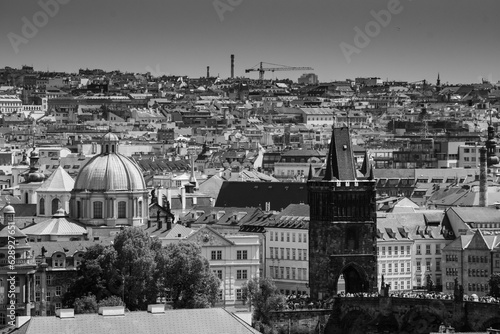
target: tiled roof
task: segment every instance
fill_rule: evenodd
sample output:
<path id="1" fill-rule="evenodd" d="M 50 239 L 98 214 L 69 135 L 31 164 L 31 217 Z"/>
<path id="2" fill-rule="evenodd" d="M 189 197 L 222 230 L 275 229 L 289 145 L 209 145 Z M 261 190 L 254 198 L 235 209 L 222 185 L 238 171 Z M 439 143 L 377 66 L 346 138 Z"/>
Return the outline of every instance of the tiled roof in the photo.
<path id="1" fill-rule="evenodd" d="M 71 176 L 64 170 L 62 166 L 59 166 L 41 186 L 37 191 L 51 191 L 68 192 L 72 190 L 75 182 Z"/>
<path id="2" fill-rule="evenodd" d="M 278 216 L 292 216 L 309 217 L 309 209 L 310 209 L 308 204 L 300 203 L 302 204 L 291 204 L 278 214 Z"/>
<path id="3" fill-rule="evenodd" d="M 12 229 L 12 227 L 8 227 L 7 225 L 3 225 L 0 231 L 0 237 L 8 237 L 6 238 L 12 237 L 17 238 L 26 237 L 26 234 L 23 233 L 17 226 L 18 225 L 11 225 L 14 226 L 14 234 L 11 233 Z"/>
<path id="4" fill-rule="evenodd" d="M 494 208 L 484 207 L 453 207 L 449 209 L 453 211 L 461 218 L 463 222 L 468 223 L 500 223 L 500 211 Z"/>
<path id="5" fill-rule="evenodd" d="M 60 241 L 56 242 L 52 241 L 32 242 L 29 243 L 33 252 L 35 256 L 41 255 L 42 246 L 46 250 L 45 257 L 51 257 L 54 253 L 59 252 L 65 253 L 68 256 L 72 256 L 76 253 L 80 251 L 85 252 L 88 248 L 97 244 L 100 244 L 104 246 L 108 246 L 112 244 L 112 238 L 108 238 L 97 241 L 83 240 L 85 241 Z"/>
<path id="6" fill-rule="evenodd" d="M 222 184 L 215 206 L 220 207 L 258 207 L 265 210 L 266 202 L 270 202 L 270 210 L 281 210 L 292 204 L 307 203 L 307 184 L 299 182 L 247 182 L 227 181 Z"/>
<path id="7" fill-rule="evenodd" d="M 252 328 L 242 320 L 221 308 L 211 308 L 207 309 L 194 309 L 168 310 L 164 313 L 156 314 L 141 311 L 127 313 L 123 316 L 105 316 L 94 314 L 87 314 L 77 315 L 73 318 L 64 320 L 54 317 L 32 317 L 26 333 L 46 334 L 59 333 L 89 333 L 96 334 L 107 333 L 134 334 L 138 333 L 145 334 L 161 333 L 166 334 L 197 334 L 201 333 L 208 334 L 241 333 L 258 334 L 259 332 Z"/>
<path id="8" fill-rule="evenodd" d="M 37 211 L 36 210 L 36 204 L 31 204 L 17 203 L 15 204 L 10 204 L 14 209 L 16 218 L 21 217 L 31 217 L 36 216 Z M 3 207 L 0 211 L 3 215 Z"/>
<path id="9" fill-rule="evenodd" d="M 77 223 L 68 220 L 63 216 L 55 216 L 44 221 L 27 227 L 22 230 L 26 235 L 40 236 L 43 235 L 82 235 L 87 233 L 87 229 L 81 225 Z"/>

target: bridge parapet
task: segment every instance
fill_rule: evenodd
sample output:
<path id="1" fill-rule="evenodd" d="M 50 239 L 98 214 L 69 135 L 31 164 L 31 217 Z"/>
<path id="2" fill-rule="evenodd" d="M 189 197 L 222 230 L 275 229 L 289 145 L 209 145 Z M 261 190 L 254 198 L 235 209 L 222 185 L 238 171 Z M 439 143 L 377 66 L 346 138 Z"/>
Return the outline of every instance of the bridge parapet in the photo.
<path id="1" fill-rule="evenodd" d="M 274 312 L 271 316 L 272 325 L 281 331 L 288 333 L 289 328 L 291 333 L 361 333 L 365 334 L 381 332 L 394 333 L 422 333 L 437 332 L 442 323 L 462 331 L 485 331 L 489 328 L 500 329 L 500 304 L 485 303 L 465 301 L 455 301 L 450 299 L 411 298 L 393 297 L 336 297 L 331 305 L 331 309 L 302 310 Z"/>

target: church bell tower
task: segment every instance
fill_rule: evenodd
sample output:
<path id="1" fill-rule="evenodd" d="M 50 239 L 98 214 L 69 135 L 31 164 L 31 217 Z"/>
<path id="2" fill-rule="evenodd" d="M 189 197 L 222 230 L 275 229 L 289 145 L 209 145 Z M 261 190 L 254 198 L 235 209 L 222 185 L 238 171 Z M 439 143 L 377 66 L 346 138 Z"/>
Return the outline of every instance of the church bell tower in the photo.
<path id="1" fill-rule="evenodd" d="M 341 289 L 347 293 L 366 292 L 376 291 L 377 287 L 376 218 L 376 207 L 375 203 L 376 189 L 376 182 L 373 177 L 373 167 L 365 168 L 366 175 L 362 175 L 355 167 L 350 135 L 348 127 L 335 128 L 334 126 L 326 163 L 326 168 L 323 178 L 319 180 L 312 179 L 308 181 L 308 202 L 310 204 L 309 243 L 309 278 L 310 294 L 313 299 L 323 299 L 336 295 Z"/>

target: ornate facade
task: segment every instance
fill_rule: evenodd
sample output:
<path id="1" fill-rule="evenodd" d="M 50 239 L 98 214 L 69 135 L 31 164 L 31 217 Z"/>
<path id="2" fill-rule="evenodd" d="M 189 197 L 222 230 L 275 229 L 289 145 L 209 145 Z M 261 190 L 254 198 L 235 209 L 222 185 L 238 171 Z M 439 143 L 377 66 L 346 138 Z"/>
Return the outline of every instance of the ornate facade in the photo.
<path id="1" fill-rule="evenodd" d="M 70 208 L 70 216 L 87 225 L 100 226 L 137 226 L 146 223 L 148 218 L 148 192 L 139 166 L 129 158 L 118 153 L 119 137 L 109 132 L 103 138 L 101 145 L 101 153 L 90 160 L 81 170 L 76 179 L 74 188 L 71 193 Z"/>

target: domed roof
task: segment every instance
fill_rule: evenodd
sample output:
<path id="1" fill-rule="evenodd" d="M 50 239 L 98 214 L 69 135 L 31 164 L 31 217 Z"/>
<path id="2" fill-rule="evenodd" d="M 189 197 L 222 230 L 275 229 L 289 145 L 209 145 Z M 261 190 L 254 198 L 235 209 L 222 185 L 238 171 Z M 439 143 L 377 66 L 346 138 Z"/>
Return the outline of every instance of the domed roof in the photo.
<path id="1" fill-rule="evenodd" d="M 15 209 L 10 205 L 8 205 L 3 208 L 3 213 L 6 214 L 15 214 Z"/>
<path id="2" fill-rule="evenodd" d="M 110 154 L 102 154 L 94 157 L 81 169 L 76 179 L 73 190 L 103 191 L 134 190 L 145 190 L 146 188 L 144 179 L 140 168 L 130 159 L 120 154 L 114 153 Z"/>
<path id="3" fill-rule="evenodd" d="M 118 136 L 111 132 L 109 132 L 103 136 L 102 141 L 105 142 L 118 142 L 119 140 Z"/>

